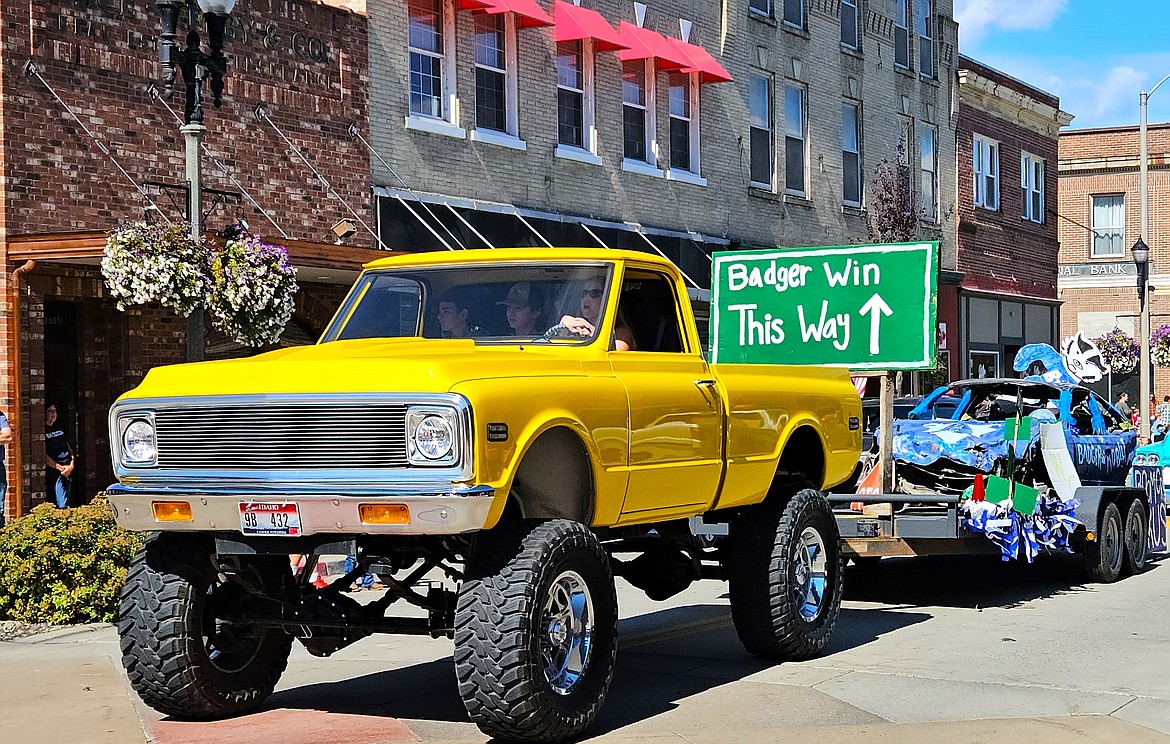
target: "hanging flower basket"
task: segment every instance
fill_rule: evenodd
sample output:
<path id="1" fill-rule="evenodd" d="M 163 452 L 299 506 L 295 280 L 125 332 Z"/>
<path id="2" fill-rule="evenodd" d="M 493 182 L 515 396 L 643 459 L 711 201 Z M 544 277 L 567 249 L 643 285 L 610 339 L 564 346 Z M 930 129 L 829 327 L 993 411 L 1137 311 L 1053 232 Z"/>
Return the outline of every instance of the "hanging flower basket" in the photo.
<path id="1" fill-rule="evenodd" d="M 292 316 L 297 288 L 295 268 L 291 266 L 284 248 L 265 243 L 257 236 L 244 236 L 227 241 L 221 249 L 213 251 L 209 262 L 207 303 L 214 325 L 235 341 L 245 346 L 261 346 L 276 342 Z"/>
<path id="2" fill-rule="evenodd" d="M 187 316 L 204 301 L 206 290 L 205 272 L 207 259 L 203 243 L 192 240 L 185 225 L 167 225 L 135 223 L 115 229 L 107 239 L 101 270 L 111 294 L 121 311 L 130 305 L 158 303 L 172 309 L 181 316 Z"/>
<path id="3" fill-rule="evenodd" d="M 1123 375 L 1131 373 L 1138 365 L 1140 354 L 1140 345 L 1137 340 L 1127 334 L 1119 328 L 1115 327 L 1095 341 L 1104 359 L 1114 373 Z"/>
<path id="4" fill-rule="evenodd" d="M 1150 343 L 1150 356 L 1155 365 L 1162 367 L 1170 367 L 1170 325 L 1163 325 L 1157 329 L 1151 334 Z"/>

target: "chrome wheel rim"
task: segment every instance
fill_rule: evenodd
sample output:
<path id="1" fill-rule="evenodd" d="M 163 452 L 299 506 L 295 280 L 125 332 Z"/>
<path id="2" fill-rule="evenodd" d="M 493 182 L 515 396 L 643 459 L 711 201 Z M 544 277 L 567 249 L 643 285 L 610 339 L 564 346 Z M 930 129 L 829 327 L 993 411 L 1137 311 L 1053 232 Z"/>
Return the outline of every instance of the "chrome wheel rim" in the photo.
<path id="1" fill-rule="evenodd" d="M 1143 516 L 1139 507 L 1131 506 L 1128 512 L 1125 531 L 1126 537 L 1126 542 L 1133 564 L 1139 566 L 1145 562 L 1147 542 Z"/>
<path id="2" fill-rule="evenodd" d="M 812 622 L 818 617 L 824 604 L 824 598 L 827 582 L 827 573 L 828 563 L 825 542 L 819 531 L 810 526 L 803 530 L 798 540 L 793 590 L 801 618 L 807 622 Z"/>
<path id="3" fill-rule="evenodd" d="M 544 630 L 541 647 L 545 678 L 550 686 L 557 694 L 566 695 L 572 691 L 586 671 L 590 660 L 595 620 L 591 595 L 585 580 L 576 572 L 564 571 L 552 583 L 541 617 L 541 626 Z"/>

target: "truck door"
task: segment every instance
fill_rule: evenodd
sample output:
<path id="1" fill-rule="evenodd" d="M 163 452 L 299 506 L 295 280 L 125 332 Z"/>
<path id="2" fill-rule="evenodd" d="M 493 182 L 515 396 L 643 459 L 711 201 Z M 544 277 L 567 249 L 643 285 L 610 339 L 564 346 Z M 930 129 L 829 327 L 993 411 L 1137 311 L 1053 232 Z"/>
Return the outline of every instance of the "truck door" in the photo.
<path id="1" fill-rule="evenodd" d="M 612 370 L 625 387 L 629 400 L 630 479 L 622 514 L 660 510 L 712 503 L 718 491 L 723 465 L 723 404 L 712 373 L 685 325 L 675 283 L 668 275 L 651 270 L 627 269 L 623 278 L 618 307 L 617 328 L 627 329 L 634 342 L 630 351 L 610 351 Z"/>

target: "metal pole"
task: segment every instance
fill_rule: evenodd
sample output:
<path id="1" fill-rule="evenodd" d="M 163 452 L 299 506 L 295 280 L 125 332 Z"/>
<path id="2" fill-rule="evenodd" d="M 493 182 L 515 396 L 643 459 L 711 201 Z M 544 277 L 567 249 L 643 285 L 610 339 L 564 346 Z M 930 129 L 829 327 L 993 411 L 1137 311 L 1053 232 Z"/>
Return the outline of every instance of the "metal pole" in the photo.
<path id="1" fill-rule="evenodd" d="M 1140 343 L 1140 372 L 1139 376 L 1140 396 L 1140 436 L 1150 441 L 1150 422 L 1149 399 L 1151 394 L 1150 343 L 1150 320 L 1148 291 L 1149 263 L 1139 268 Z M 1144 242 L 1148 237 L 1148 180 L 1147 105 L 1149 94 L 1143 90 L 1140 94 L 1140 159 L 1139 163 L 1140 177 L 1141 221 L 1140 237 Z"/>
<path id="2" fill-rule="evenodd" d="M 184 124 L 180 130 L 184 136 L 186 149 L 186 175 L 188 183 L 188 216 L 191 239 L 197 243 L 202 240 L 201 192 L 201 167 L 200 156 L 201 138 L 207 129 L 201 124 Z M 203 361 L 205 354 L 205 333 L 203 308 L 199 305 L 187 316 L 187 361 Z"/>

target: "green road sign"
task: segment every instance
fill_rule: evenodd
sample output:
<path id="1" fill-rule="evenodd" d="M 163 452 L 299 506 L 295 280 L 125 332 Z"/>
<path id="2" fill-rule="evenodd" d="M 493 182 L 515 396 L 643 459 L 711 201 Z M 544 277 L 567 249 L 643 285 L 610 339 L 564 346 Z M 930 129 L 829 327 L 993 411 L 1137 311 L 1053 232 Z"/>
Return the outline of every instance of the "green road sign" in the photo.
<path id="1" fill-rule="evenodd" d="M 935 367 L 938 242 L 907 244 L 868 245 L 727 252 L 714 254 L 710 329 L 712 358 L 717 363 L 801 364 L 841 366 L 859 370 L 900 370 L 927 369 Z"/>

